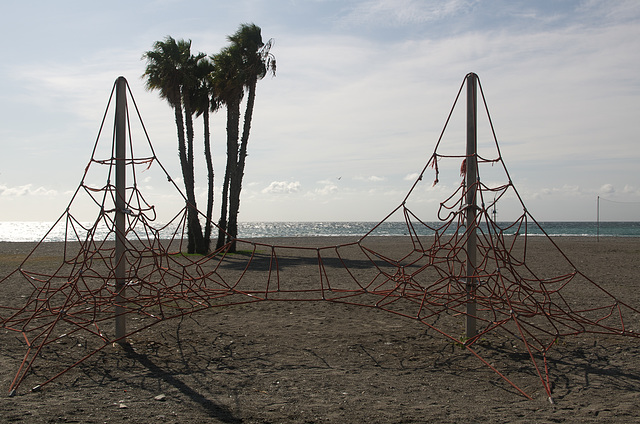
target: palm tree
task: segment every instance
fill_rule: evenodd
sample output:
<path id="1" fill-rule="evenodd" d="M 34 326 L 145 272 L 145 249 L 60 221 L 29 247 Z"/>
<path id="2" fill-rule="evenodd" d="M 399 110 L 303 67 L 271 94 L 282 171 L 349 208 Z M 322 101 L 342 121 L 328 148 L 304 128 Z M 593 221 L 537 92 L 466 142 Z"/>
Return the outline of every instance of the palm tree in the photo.
<path id="1" fill-rule="evenodd" d="M 169 36 L 163 41 L 156 41 L 153 46 L 153 50 L 144 53 L 143 58 L 147 60 L 147 66 L 143 75 L 146 79 L 146 90 L 159 90 L 161 98 L 166 99 L 174 110 L 178 136 L 178 146 L 181 168 L 184 181 L 186 194 L 188 245 L 188 253 L 208 253 L 208 246 L 204 246 L 204 240 L 199 220 L 194 188 L 193 151 L 193 128 L 192 113 L 190 103 L 190 90 L 196 86 L 194 72 L 195 64 L 205 56 L 201 54 L 193 58 L 190 51 L 192 41 L 176 40 Z M 185 120 L 187 136 L 185 139 Z"/>
<path id="2" fill-rule="evenodd" d="M 272 40 L 263 44 L 260 27 L 253 24 L 242 24 L 234 34 L 227 38 L 232 43 L 220 53 L 219 62 L 214 58 L 216 66 L 226 70 L 221 74 L 226 74 L 226 82 L 229 86 L 229 97 L 224 101 L 228 108 L 227 133 L 228 158 L 224 189 L 228 181 L 228 196 L 229 208 L 227 228 L 228 237 L 227 241 L 230 245 L 230 251 L 236 251 L 235 239 L 237 235 L 237 219 L 239 211 L 242 183 L 247 152 L 247 148 L 254 106 L 257 81 L 263 78 L 271 71 L 275 76 L 276 64 L 275 57 L 271 54 Z M 242 134 L 238 148 L 240 105 L 245 89 L 247 93 L 247 99 Z M 230 158 L 236 163 L 231 165 Z M 220 236 L 217 245 L 221 245 Z"/>

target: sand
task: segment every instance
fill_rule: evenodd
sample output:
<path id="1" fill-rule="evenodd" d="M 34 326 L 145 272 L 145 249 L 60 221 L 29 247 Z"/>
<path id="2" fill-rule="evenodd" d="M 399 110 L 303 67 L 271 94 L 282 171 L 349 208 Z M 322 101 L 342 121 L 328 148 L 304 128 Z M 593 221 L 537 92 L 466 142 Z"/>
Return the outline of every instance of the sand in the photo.
<path id="1" fill-rule="evenodd" d="M 211 309 L 180 319 L 165 321 L 131 337 L 132 351 L 126 352 L 118 345 L 105 349 L 35 393 L 28 389 L 58 363 L 55 355 L 39 358 L 33 375 L 29 376 L 15 397 L 0 396 L 0 422 L 59 423 L 181 423 L 204 422 L 244 423 L 365 422 L 379 423 L 464 422 L 513 423 L 552 422 L 633 422 L 640 414 L 640 339 L 589 334 L 563 339 L 550 353 L 549 363 L 554 403 L 550 403 L 526 354 L 513 349 L 500 334 L 488 338 L 485 354 L 534 398 L 528 400 L 468 352 L 417 322 L 372 308 L 321 302 L 268 302 Z M 640 307 L 638 284 L 640 238 L 564 238 L 553 239 L 576 267 L 630 306 Z M 0 387 L 7 390 L 26 349 L 20 335 L 0 328 Z M 30 243 L 0 243 L 0 276 L 12 271 L 34 244 Z M 532 238 L 529 256 L 542 267 L 553 270 L 565 262 L 539 238 Z M 303 238 L 282 240 L 261 240 L 267 243 L 321 246 L 346 242 L 337 238 Z M 36 263 L 44 270 L 54 265 L 58 259 L 60 244 L 52 243 L 39 250 Z M 290 273 L 303 276 L 314 272 L 312 261 L 293 261 L 287 266 Z M 380 238 L 375 246 L 387 253 L 399 248 L 401 238 Z M 589 288 L 571 291 L 572 302 L 591 300 Z M 16 294 L 17 305 L 24 286 L 2 291 Z M 61 345 L 59 355 L 68 347 Z"/>

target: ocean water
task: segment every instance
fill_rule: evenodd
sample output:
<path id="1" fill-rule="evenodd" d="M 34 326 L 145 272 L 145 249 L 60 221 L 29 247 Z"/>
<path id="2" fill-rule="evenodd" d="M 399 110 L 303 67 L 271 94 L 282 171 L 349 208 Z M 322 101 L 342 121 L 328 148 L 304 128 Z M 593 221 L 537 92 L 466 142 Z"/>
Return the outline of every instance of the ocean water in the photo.
<path id="1" fill-rule="evenodd" d="M 291 237 L 344 236 L 362 236 L 370 232 L 379 223 L 373 222 L 248 222 L 239 224 L 239 238 Z M 591 237 L 602 236 L 629 237 L 640 237 L 640 222 L 573 222 L 541 222 L 540 225 L 546 233 L 554 237 L 571 236 Z M 65 241 L 64 227 L 58 226 L 49 232 L 52 227 L 53 223 L 49 222 L 0 222 L 0 241 L 19 242 L 38 242 L 47 234 L 45 241 Z M 383 222 L 370 234 L 378 236 L 399 236 L 408 234 L 407 225 L 403 222 Z M 535 225 L 529 225 L 527 229 L 529 235 L 538 236 L 543 235 L 543 231 Z M 109 234 L 108 228 L 99 228 L 96 232 L 96 238 L 101 239 Z M 507 229 L 511 223 L 498 223 L 500 227 L 505 228 L 504 234 L 513 234 L 516 229 Z M 418 234 L 424 235 L 433 234 L 427 229 L 421 230 L 417 228 Z M 442 223 L 426 223 L 437 228 Z M 168 229 L 169 233 L 174 230 Z"/>

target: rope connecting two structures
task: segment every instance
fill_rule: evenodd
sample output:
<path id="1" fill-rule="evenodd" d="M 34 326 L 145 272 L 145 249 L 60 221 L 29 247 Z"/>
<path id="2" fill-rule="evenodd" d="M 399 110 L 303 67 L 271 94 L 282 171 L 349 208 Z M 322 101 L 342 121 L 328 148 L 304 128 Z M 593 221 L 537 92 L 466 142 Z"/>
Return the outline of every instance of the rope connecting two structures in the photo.
<path id="1" fill-rule="evenodd" d="M 125 191 L 125 253 L 119 260 L 113 240 L 118 236 L 115 223 L 116 188 L 113 183 L 116 164 L 115 147 L 99 150 L 103 129 L 112 103 L 113 91 L 85 174 L 68 207 L 51 229 L 63 228 L 66 235 L 60 265 L 46 272 L 36 270 L 38 254 L 49 232 L 15 271 L 0 280 L 0 293 L 25 292 L 23 303 L 6 294 L 0 301 L 0 320 L 2 327 L 21 335 L 27 348 L 9 390 L 12 395 L 27 377 L 31 378 L 39 357 L 57 350 L 62 340 L 73 340 L 59 369 L 38 370 L 38 389 L 114 343 L 124 343 L 130 336 L 158 323 L 211 308 L 265 301 L 318 300 L 371 307 L 418 321 L 444 338 L 459 344 L 527 398 L 531 396 L 508 378 L 508 370 L 499 369 L 484 354 L 481 339 L 494 334 L 506 335 L 527 355 L 547 395 L 551 398 L 551 385 L 546 356 L 560 338 L 585 333 L 601 333 L 639 337 L 625 324 L 632 316 L 637 320 L 639 311 L 615 298 L 608 291 L 579 271 L 540 227 L 549 250 L 566 262 L 563 272 L 550 271 L 529 253 L 530 227 L 538 227 L 512 183 L 502 158 L 481 87 L 480 91 L 490 127 L 492 155 L 475 157 L 477 176 L 492 175 L 468 187 L 464 179 L 469 155 L 443 153 L 445 134 L 462 90 L 463 83 L 430 159 L 400 205 L 366 235 L 351 243 L 315 248 L 271 245 L 254 241 L 237 240 L 242 254 L 229 255 L 227 245 L 207 256 L 182 255 L 187 232 L 187 207 L 180 209 L 166 225 L 157 225 L 155 207 L 143 196 L 140 175 L 154 169 L 181 193 L 155 154 L 134 99 L 128 91 L 138 119 L 127 118 L 129 153 L 126 163 L 129 184 Z M 397 257 L 387 254 L 372 243 L 381 224 L 400 218 L 406 223 L 405 251 Z M 451 192 L 439 205 L 437 224 L 421 220 L 412 199 L 422 194 L 435 192 L 427 176 L 434 171 L 437 188 Z M 496 222 L 496 207 L 510 202 L 520 206 L 521 215 L 507 225 Z M 135 156 L 131 133 L 134 122 L 141 126 L 149 153 Z M 76 204 L 92 205 L 97 217 L 88 226 L 74 214 Z M 287 271 L 298 263 L 315 264 L 318 271 L 304 279 Z M 460 324 L 463 317 L 476 320 L 476 334 L 460 339 Z M 468 275 L 468 239 L 472 233 L 476 241 L 476 257 L 473 275 Z M 593 292 L 593 303 L 577 307 L 571 300 L 572 292 Z M 478 201 L 472 226 L 468 222 L 468 191 L 474 191 Z M 462 162 L 461 178 L 446 186 L 440 179 L 441 173 L 455 174 Z M 119 288 L 115 283 L 116 269 L 124 260 L 125 284 Z M 115 319 L 129 318 L 124 333 L 117 337 Z M 471 318 L 467 305 L 472 301 L 477 305 Z M 476 282 L 472 294 L 467 286 L 470 279 Z"/>

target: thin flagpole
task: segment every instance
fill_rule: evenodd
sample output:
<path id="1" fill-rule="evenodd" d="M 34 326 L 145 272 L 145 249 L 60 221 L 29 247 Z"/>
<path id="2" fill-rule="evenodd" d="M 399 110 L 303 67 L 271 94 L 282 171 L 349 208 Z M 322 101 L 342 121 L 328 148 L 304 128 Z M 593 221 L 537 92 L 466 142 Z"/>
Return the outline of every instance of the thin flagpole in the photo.
<path id="1" fill-rule="evenodd" d="M 476 282 L 476 250 L 477 246 L 476 233 L 476 202 L 477 180 L 477 86 L 477 74 L 469 73 L 466 78 L 467 90 L 467 122 L 466 165 L 466 224 L 468 236 L 467 241 L 467 267 L 466 290 L 467 294 L 466 309 L 466 319 L 465 326 L 467 339 L 476 336 L 476 321 L 477 307 L 475 298 Z"/>
<path id="2" fill-rule="evenodd" d="M 115 117 L 116 169 L 115 222 L 116 237 L 115 254 L 116 264 L 115 275 L 116 279 L 115 284 L 116 295 L 115 302 L 116 313 L 115 322 L 115 336 L 119 343 L 125 343 L 124 337 L 126 333 L 126 324 L 124 303 L 126 286 L 125 275 L 125 252 L 126 248 L 125 243 L 126 237 L 125 233 L 126 175 L 126 79 L 121 76 L 116 80 L 116 108 Z"/>

